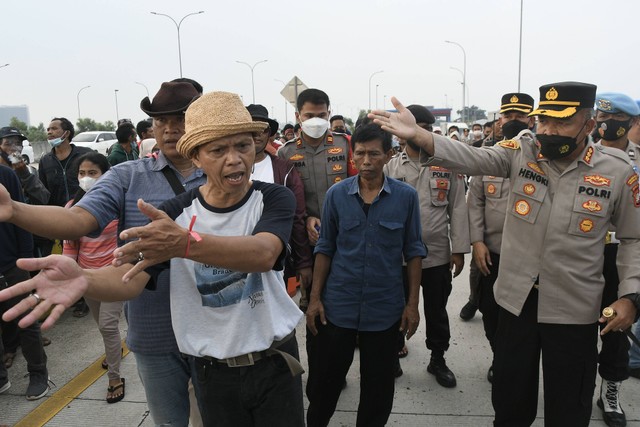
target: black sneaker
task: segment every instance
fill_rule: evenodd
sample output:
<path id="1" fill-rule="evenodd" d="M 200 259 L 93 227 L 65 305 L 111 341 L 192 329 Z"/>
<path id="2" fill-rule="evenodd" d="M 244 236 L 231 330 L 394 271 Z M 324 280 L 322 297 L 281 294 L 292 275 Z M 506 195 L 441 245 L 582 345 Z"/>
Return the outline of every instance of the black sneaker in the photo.
<path id="1" fill-rule="evenodd" d="M 603 420 L 608 427 L 623 427 L 627 426 L 625 414 L 621 407 L 619 397 L 619 392 L 622 382 L 609 381 L 604 379 L 603 378 L 601 386 L 599 399 L 597 401 L 597 405 L 603 412 Z"/>
<path id="2" fill-rule="evenodd" d="M 478 306 L 471 302 L 467 302 L 467 303 L 461 310 L 459 315 L 462 320 L 467 321 L 471 320 L 475 316 L 477 309 L 478 311 Z"/>
<path id="3" fill-rule="evenodd" d="M 49 384 L 49 379 L 47 371 L 43 372 L 39 372 L 29 373 L 30 378 L 29 383 L 26 394 L 26 399 L 31 401 L 40 399 L 46 395 L 50 389 Z"/>
<path id="4" fill-rule="evenodd" d="M 0 394 L 1 394 L 8 390 L 11 386 L 11 382 L 7 379 L 6 383 L 5 383 L 1 386 L 0 387 Z"/>
<path id="5" fill-rule="evenodd" d="M 435 376 L 438 383 L 442 386 L 447 388 L 451 388 L 456 387 L 457 383 L 456 378 L 452 371 L 448 368 L 444 359 L 432 359 L 427 367 L 427 371 Z"/>

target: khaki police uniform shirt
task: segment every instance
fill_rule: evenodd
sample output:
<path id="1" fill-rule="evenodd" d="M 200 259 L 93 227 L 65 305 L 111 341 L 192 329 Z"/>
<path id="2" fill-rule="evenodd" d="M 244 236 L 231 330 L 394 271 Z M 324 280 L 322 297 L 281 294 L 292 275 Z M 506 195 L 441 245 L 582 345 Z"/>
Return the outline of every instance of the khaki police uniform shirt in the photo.
<path id="1" fill-rule="evenodd" d="M 431 158 L 422 153 L 427 164 L 439 164 L 469 175 L 488 175 L 509 177 L 512 183 L 504 229 L 499 272 L 494 291 L 497 304 L 515 315 L 519 314 L 535 282 L 539 279 L 538 321 L 542 323 L 571 324 L 589 324 L 597 322 L 604 283 L 602 274 L 605 234 L 615 224 L 620 245 L 617 258 L 620 296 L 640 291 L 640 199 L 638 195 L 638 176 L 630 165 L 626 155 L 619 150 L 595 145 L 590 139 L 580 156 L 563 171 L 558 170 L 554 163 L 541 155 L 534 139 L 526 135 L 519 136 L 514 140 L 503 141 L 488 149 L 469 147 L 462 144 L 452 144 L 444 138 L 434 135 L 435 151 Z"/>
<path id="2" fill-rule="evenodd" d="M 467 202 L 469 215 L 470 243 L 483 242 L 492 253 L 499 254 L 502 240 L 503 228 L 508 204 L 507 204 L 510 191 L 510 179 L 496 176 L 473 176 L 470 180 L 467 196 Z"/>
<path id="3" fill-rule="evenodd" d="M 414 162 L 403 152 L 395 156 L 385 165 L 384 170 L 385 175 L 405 182 L 416 189 L 419 197 L 422 232 L 422 239 L 428 248 L 427 258 L 422 260 L 422 268 L 428 268 L 450 263 L 451 253 L 470 253 L 468 212 L 465 201 L 463 177 L 443 167 L 437 166 L 420 166 L 419 162 Z"/>
<path id="4" fill-rule="evenodd" d="M 317 148 L 310 147 L 303 139 L 299 138 L 289 141 L 278 150 L 278 156 L 294 165 L 302 178 L 304 188 L 307 216 L 321 218 L 322 208 L 327 190 L 334 184 L 348 177 L 349 145 L 347 139 L 341 134 L 332 134 L 328 131 L 324 140 Z"/>

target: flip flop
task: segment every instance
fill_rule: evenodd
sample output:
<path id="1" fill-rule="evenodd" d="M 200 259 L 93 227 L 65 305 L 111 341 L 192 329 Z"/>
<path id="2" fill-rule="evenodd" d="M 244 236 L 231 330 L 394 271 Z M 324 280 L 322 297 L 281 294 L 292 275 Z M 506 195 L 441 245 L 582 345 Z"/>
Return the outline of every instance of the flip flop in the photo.
<path id="1" fill-rule="evenodd" d="M 403 358 L 407 357 L 408 353 L 408 349 L 406 345 L 398 352 L 398 358 Z"/>
<path id="2" fill-rule="evenodd" d="M 108 391 L 109 393 L 113 393 L 117 391 L 118 389 L 122 389 L 122 394 L 119 395 L 114 397 L 107 397 L 106 399 L 107 403 L 115 403 L 120 401 L 124 398 L 125 394 L 125 378 L 121 378 L 121 383 L 115 386 L 110 386 L 108 387 Z"/>

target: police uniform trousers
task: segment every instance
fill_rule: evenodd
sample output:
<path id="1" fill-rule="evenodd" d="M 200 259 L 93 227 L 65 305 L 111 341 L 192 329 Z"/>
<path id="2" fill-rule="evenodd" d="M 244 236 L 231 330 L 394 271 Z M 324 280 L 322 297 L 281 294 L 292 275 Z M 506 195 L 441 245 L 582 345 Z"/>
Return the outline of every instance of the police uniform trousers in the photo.
<path id="1" fill-rule="evenodd" d="M 548 324 L 537 322 L 538 291 L 533 287 L 518 317 L 500 307 L 495 340 L 494 373 L 492 388 L 492 401 L 495 412 L 494 426 L 515 427 L 530 426 L 536 417 L 538 403 L 539 369 L 541 355 L 544 386 L 544 418 L 546 427 L 574 427 L 589 426 L 596 375 L 598 323 L 583 325 Z"/>
<path id="2" fill-rule="evenodd" d="M 599 364 L 599 373 L 602 378 L 611 381 L 623 381 L 629 378 L 629 354 L 630 344 L 628 339 L 624 333 L 616 331 L 612 331 L 601 337 L 602 345 L 598 360 Z M 602 300 L 602 305 L 601 309 L 608 306 L 618 299 L 618 290 L 619 280 L 616 262 L 618 243 L 605 244 L 603 274 L 605 281 L 605 285 Z M 602 323 L 601 330 L 606 325 Z"/>
<path id="3" fill-rule="evenodd" d="M 472 256 L 471 259 L 469 273 L 469 281 L 470 293 L 468 301 L 478 308 L 479 304 L 480 292 L 479 289 L 480 285 L 479 284 L 480 278 L 482 274 L 475 263 L 475 262 Z"/>
<path id="4" fill-rule="evenodd" d="M 432 357 L 442 357 L 449 347 L 450 339 L 450 327 L 448 313 L 446 309 L 447 302 L 452 290 L 452 276 L 449 264 L 439 265 L 421 270 L 421 283 L 426 330 L 426 346 L 432 353 Z M 405 299 L 408 298 L 408 277 L 406 267 L 403 267 L 403 282 L 405 289 Z M 404 344 L 404 337 L 401 342 L 399 339 L 398 345 L 400 350 Z"/>
<path id="5" fill-rule="evenodd" d="M 493 287 L 498 277 L 500 255 L 490 251 L 490 256 L 492 265 L 488 266 L 490 271 L 489 275 L 485 276 L 480 273 L 478 284 L 479 310 L 482 314 L 482 319 L 486 336 L 494 353 L 495 349 L 495 333 L 497 328 L 498 320 L 499 307 L 495 300 Z"/>

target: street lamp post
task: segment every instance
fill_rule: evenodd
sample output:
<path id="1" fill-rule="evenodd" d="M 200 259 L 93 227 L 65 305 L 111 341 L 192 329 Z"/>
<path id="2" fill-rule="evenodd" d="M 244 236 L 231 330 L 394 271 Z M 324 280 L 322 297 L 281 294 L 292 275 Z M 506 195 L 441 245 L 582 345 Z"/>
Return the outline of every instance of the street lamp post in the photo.
<path id="1" fill-rule="evenodd" d="M 462 112 L 462 121 L 465 122 L 465 103 L 466 97 L 465 99 L 466 89 L 466 52 L 463 46 L 460 44 L 456 42 L 445 40 L 446 43 L 453 44 L 457 46 L 462 50 L 463 54 L 463 83 L 462 81 L 463 87 Z"/>
<path id="2" fill-rule="evenodd" d="M 387 94 L 383 95 L 383 110 L 386 110 L 386 101 L 387 95 L 385 95 Z"/>
<path id="3" fill-rule="evenodd" d="M 237 63 L 246 65 L 250 69 L 251 73 L 252 89 L 252 103 L 255 104 L 255 96 L 254 75 L 254 68 L 258 65 L 262 63 L 264 63 L 268 61 L 267 59 L 259 61 L 252 65 L 253 66 L 245 62 L 236 60 Z"/>
<path id="4" fill-rule="evenodd" d="M 378 108 L 378 94 L 379 84 L 376 84 L 375 91 L 375 103 L 376 111 Z"/>
<path id="5" fill-rule="evenodd" d="M 369 78 L 368 94 L 369 98 L 369 104 L 368 106 L 370 111 L 371 109 L 371 81 L 374 75 L 384 72 L 383 71 L 382 69 L 371 74 Z"/>
<path id="6" fill-rule="evenodd" d="M 146 91 L 147 95 L 147 97 L 150 97 L 148 88 L 147 87 L 147 86 L 140 82 L 137 82 L 137 81 L 133 83 L 143 86 Z"/>
<path id="7" fill-rule="evenodd" d="M 463 96 L 463 100 L 465 100 L 465 92 L 464 94 L 465 87 L 463 82 L 464 82 L 464 75 L 463 71 L 455 67 L 451 67 L 449 68 L 457 71 L 460 73 L 463 80 L 462 82 L 459 82 L 462 84 Z M 461 118 L 463 118 L 464 112 L 464 104 L 461 113 Z M 464 119 L 461 120 L 464 121 Z"/>
<path id="8" fill-rule="evenodd" d="M 116 117 L 116 123 L 119 119 L 118 101 L 118 89 L 115 89 L 114 91 L 115 95 L 115 99 Z"/>
<path id="9" fill-rule="evenodd" d="M 176 20 L 167 14 L 159 13 L 152 11 L 151 10 L 151 14 L 160 16 L 164 16 L 168 18 L 175 24 L 177 31 L 178 50 L 179 60 L 180 77 L 183 77 L 182 69 L 181 52 L 180 28 L 182 23 L 186 18 L 190 16 L 204 13 L 204 11 L 201 11 L 190 13 L 182 17 L 178 23 Z"/>
<path id="10" fill-rule="evenodd" d="M 79 98 L 80 94 L 83 90 L 91 87 L 90 85 L 88 86 L 83 87 L 78 91 L 77 96 L 77 103 L 78 115 L 78 119 L 81 119 L 80 101 Z"/>
<path id="11" fill-rule="evenodd" d="M 287 107 L 288 102 L 285 98 L 284 104 L 285 114 L 285 124 L 288 123 L 288 105 Z M 273 80 L 281 83 L 285 86 L 287 86 L 287 82 L 286 84 L 284 81 L 277 79 L 275 79 Z"/>
<path id="12" fill-rule="evenodd" d="M 520 91 L 521 75 L 521 70 L 522 48 L 522 34 L 523 12 L 523 0 L 521 0 L 520 21 L 519 45 L 518 74 L 518 82 L 517 89 L 519 93 Z"/>

